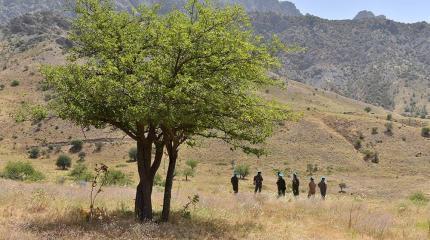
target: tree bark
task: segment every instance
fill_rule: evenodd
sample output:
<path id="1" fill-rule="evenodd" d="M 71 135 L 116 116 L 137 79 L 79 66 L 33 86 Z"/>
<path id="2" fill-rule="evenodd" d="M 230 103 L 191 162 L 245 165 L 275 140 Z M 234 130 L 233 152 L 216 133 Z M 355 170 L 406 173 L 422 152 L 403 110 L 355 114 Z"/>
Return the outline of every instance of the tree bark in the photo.
<path id="1" fill-rule="evenodd" d="M 152 200 L 151 200 L 153 180 L 154 178 L 151 172 L 151 162 L 152 154 L 151 156 L 152 146 L 152 142 L 139 140 L 137 142 L 137 160 L 138 170 L 140 181 L 138 185 L 136 190 L 135 207 L 135 215 L 138 220 L 143 222 L 152 220 L 153 216 L 152 207 Z"/>
<path id="2" fill-rule="evenodd" d="M 135 215 L 138 220 L 142 222 L 152 220 L 153 216 L 152 207 L 152 201 L 151 199 L 155 175 L 159 168 L 161 163 L 164 151 L 164 143 L 161 141 L 155 141 L 153 135 L 152 137 L 149 133 L 147 139 L 137 141 L 137 159 L 138 171 L 140 180 L 136 190 L 135 205 Z M 151 166 L 152 158 L 152 147 L 154 143 L 156 148 L 153 164 Z"/>
<path id="3" fill-rule="evenodd" d="M 166 179 L 164 195 L 163 203 L 163 207 L 161 219 L 162 222 L 167 222 L 169 219 L 170 211 L 171 199 L 171 195 L 174 175 L 178 153 L 177 147 L 172 143 L 170 143 L 166 145 L 169 157 L 169 162 L 167 174 Z"/>

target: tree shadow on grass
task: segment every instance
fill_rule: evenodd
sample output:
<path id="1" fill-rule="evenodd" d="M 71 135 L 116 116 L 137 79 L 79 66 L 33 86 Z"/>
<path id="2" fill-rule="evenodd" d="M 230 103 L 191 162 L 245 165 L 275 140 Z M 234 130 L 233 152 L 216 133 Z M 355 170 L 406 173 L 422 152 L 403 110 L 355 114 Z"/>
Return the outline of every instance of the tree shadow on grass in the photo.
<path id="1" fill-rule="evenodd" d="M 171 219 L 168 223 L 157 223 L 153 222 L 140 224 L 135 221 L 132 212 L 116 211 L 101 219 L 88 222 L 80 212 L 72 212 L 62 216 L 45 219 L 35 219 L 24 225 L 25 230 L 30 232 L 44 239 L 126 239 L 242 239 L 246 237 L 252 229 L 261 228 L 259 224 L 251 221 L 229 222 L 224 219 L 217 219 L 209 217 L 191 216 L 191 218 L 183 218 L 180 212 L 172 212 Z"/>

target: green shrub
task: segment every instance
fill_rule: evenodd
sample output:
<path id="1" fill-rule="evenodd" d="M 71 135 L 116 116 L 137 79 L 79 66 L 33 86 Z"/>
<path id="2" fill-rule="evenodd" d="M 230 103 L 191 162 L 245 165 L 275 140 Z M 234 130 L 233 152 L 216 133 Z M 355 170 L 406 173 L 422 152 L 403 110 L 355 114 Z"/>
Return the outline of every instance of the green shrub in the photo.
<path id="1" fill-rule="evenodd" d="M 362 152 L 364 155 L 364 160 L 367 161 L 371 161 L 373 163 L 379 163 L 379 156 L 378 152 L 368 149 L 364 150 Z"/>
<path id="2" fill-rule="evenodd" d="M 354 145 L 353 143 L 355 149 L 357 150 L 361 149 L 362 145 L 362 140 L 358 139 L 354 141 Z"/>
<path id="3" fill-rule="evenodd" d="M 121 171 L 119 170 L 109 170 L 105 175 L 103 178 L 104 183 L 107 185 L 113 185 L 124 186 L 132 184 L 133 182 L 130 177 Z"/>
<path id="4" fill-rule="evenodd" d="M 392 119 L 392 114 L 388 114 L 386 119 L 388 120 L 386 121 L 392 121 L 393 117 Z"/>
<path id="5" fill-rule="evenodd" d="M 90 181 L 93 179 L 93 175 L 88 169 L 86 165 L 82 164 L 77 164 L 71 171 L 69 175 L 76 181 Z"/>
<path id="6" fill-rule="evenodd" d="M 17 80 L 13 80 L 10 85 L 10 86 L 15 87 L 20 85 L 20 82 Z"/>
<path id="7" fill-rule="evenodd" d="M 246 178 L 246 176 L 248 176 L 250 172 L 250 166 L 246 164 L 241 164 L 237 166 L 236 165 L 235 171 L 240 177 L 242 179 Z"/>
<path id="8" fill-rule="evenodd" d="M 425 137 L 430 137 L 430 128 L 428 127 L 424 127 L 423 129 L 422 127 L 421 134 L 424 138 Z"/>
<path id="9" fill-rule="evenodd" d="M 2 177 L 5 178 L 14 180 L 27 181 L 37 181 L 45 179 L 44 175 L 40 172 L 34 169 L 32 165 L 29 163 L 23 162 L 17 161 L 19 162 L 8 162 L 2 174 Z"/>
<path id="10" fill-rule="evenodd" d="M 428 197 L 425 196 L 423 192 L 417 192 L 413 194 L 408 198 L 414 203 L 420 205 L 424 205 L 428 203 L 430 201 Z"/>
<path id="11" fill-rule="evenodd" d="M 5 89 L 5 85 L 4 84 L 0 84 L 0 91 Z"/>
<path id="12" fill-rule="evenodd" d="M 78 156 L 79 158 L 78 162 L 79 161 L 80 162 L 84 162 L 85 161 L 86 153 L 84 152 L 79 152 Z"/>
<path id="13" fill-rule="evenodd" d="M 374 135 L 378 134 L 378 128 L 377 127 L 373 127 L 371 131 L 371 134 Z"/>
<path id="14" fill-rule="evenodd" d="M 198 163 L 198 161 L 196 160 L 190 159 L 186 161 L 186 165 L 188 166 L 193 170 L 197 167 Z"/>
<path id="15" fill-rule="evenodd" d="M 71 158 L 69 156 L 65 155 L 61 155 L 57 158 L 56 165 L 56 166 L 62 169 L 63 170 L 64 170 L 68 169 L 71 165 Z"/>
<path id="16" fill-rule="evenodd" d="M 195 173 L 195 170 L 194 169 L 190 167 L 187 167 L 182 171 L 183 177 L 184 175 L 186 179 L 184 180 L 188 181 L 188 177 L 194 177 Z"/>
<path id="17" fill-rule="evenodd" d="M 44 106 L 38 105 L 33 105 L 35 106 L 31 106 L 29 110 L 30 110 L 30 116 L 31 120 L 35 122 L 39 122 L 47 118 L 48 116 L 48 111 Z"/>
<path id="18" fill-rule="evenodd" d="M 70 148 L 70 152 L 75 153 L 77 153 L 81 151 L 83 147 L 83 143 L 84 144 L 82 140 L 72 140 L 70 143 L 72 147 Z"/>
<path id="19" fill-rule="evenodd" d="M 132 162 L 136 162 L 137 160 L 137 148 L 135 147 L 133 147 L 129 149 L 128 153 L 129 157 L 129 161 Z"/>
<path id="20" fill-rule="evenodd" d="M 40 148 L 38 147 L 33 147 L 29 150 L 28 154 L 29 152 L 29 158 L 34 159 L 36 159 L 40 157 Z"/>
<path id="21" fill-rule="evenodd" d="M 366 107 L 365 106 L 364 111 L 368 113 L 372 111 L 371 107 Z"/>

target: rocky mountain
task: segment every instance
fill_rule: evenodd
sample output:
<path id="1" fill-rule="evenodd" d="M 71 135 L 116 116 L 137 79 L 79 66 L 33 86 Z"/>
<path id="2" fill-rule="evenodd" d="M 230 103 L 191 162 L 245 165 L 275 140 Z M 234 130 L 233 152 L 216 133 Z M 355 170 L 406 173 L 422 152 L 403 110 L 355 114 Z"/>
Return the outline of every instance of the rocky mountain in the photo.
<path id="1" fill-rule="evenodd" d="M 386 19 L 386 17 L 387 16 L 383 15 L 376 16 L 373 12 L 364 10 L 362 11 L 361 11 L 355 16 L 353 20 L 362 20 L 378 18 L 381 19 Z"/>
<path id="2" fill-rule="evenodd" d="M 291 45 L 298 45 L 306 49 L 302 52 L 288 55 L 285 59 L 285 66 L 279 71 L 291 79 L 317 87 L 329 89 L 345 96 L 381 106 L 410 116 L 425 116 L 430 105 L 430 25 L 424 22 L 412 24 L 406 24 L 393 21 L 366 11 L 359 12 L 353 20 L 328 20 L 309 15 L 303 16 L 292 3 L 275 0 L 219 0 L 220 5 L 233 4 L 242 4 L 250 12 L 256 32 L 271 37 L 274 33 Z M 64 10 L 71 4 L 70 0 L 30 0 L 22 1 L 0 0 L 0 19 L 7 22 L 0 33 L 5 35 L 10 47 L 23 51 L 46 39 L 52 39 L 62 46 L 71 45 L 64 37 L 69 26 L 63 16 L 71 13 Z M 128 9 L 142 3 L 147 4 L 159 3 L 159 0 L 116 0 L 118 9 Z M 163 11 L 182 7 L 186 0 L 162 0 Z"/>
<path id="3" fill-rule="evenodd" d="M 0 25 L 7 22 L 12 19 L 23 15 L 27 13 L 32 13 L 42 11 L 50 11 L 55 10 L 67 15 L 70 14 L 70 10 L 73 5 L 74 0 L 0 0 Z M 245 7 L 246 10 L 250 12 L 256 11 L 263 12 L 273 12 L 280 14 L 291 16 L 301 16 L 300 12 L 293 3 L 285 1 L 280 2 L 277 0 L 218 0 L 214 2 L 224 5 L 230 4 L 239 4 Z M 162 0 L 164 1 L 156 0 L 114 0 L 115 3 L 119 9 L 129 9 L 143 4 L 150 5 L 156 3 L 161 4 L 161 11 L 167 11 L 173 8 L 181 8 L 188 0 Z"/>

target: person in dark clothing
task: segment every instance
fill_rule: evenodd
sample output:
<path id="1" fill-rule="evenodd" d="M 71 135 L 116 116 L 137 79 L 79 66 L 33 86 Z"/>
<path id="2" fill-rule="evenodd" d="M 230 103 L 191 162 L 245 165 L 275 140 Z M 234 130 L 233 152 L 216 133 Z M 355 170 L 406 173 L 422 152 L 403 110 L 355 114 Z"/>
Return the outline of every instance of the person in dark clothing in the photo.
<path id="1" fill-rule="evenodd" d="M 233 188 L 234 193 L 236 194 L 238 193 L 239 183 L 239 177 L 238 179 L 236 172 L 231 179 L 231 183 Z"/>
<path id="2" fill-rule="evenodd" d="M 325 177 L 322 177 L 320 182 L 318 183 L 318 187 L 319 187 L 322 199 L 325 200 L 327 189 L 327 185 L 325 181 Z"/>
<path id="3" fill-rule="evenodd" d="M 283 175 L 282 173 L 278 173 L 278 179 L 276 183 L 277 184 L 278 192 L 278 197 L 285 196 L 286 188 L 286 183 L 284 179 L 283 180 Z"/>
<path id="4" fill-rule="evenodd" d="M 316 193 L 316 185 L 314 181 L 314 178 L 312 177 L 310 178 L 309 187 L 308 198 L 314 197 Z"/>
<path id="5" fill-rule="evenodd" d="M 299 196 L 299 188 L 300 182 L 298 178 L 296 173 L 294 173 L 293 176 L 292 187 L 293 193 L 295 197 Z"/>
<path id="6" fill-rule="evenodd" d="M 257 193 L 257 190 L 260 194 L 262 189 L 263 178 L 260 171 L 259 171 L 256 176 L 254 176 L 255 193 Z"/>

